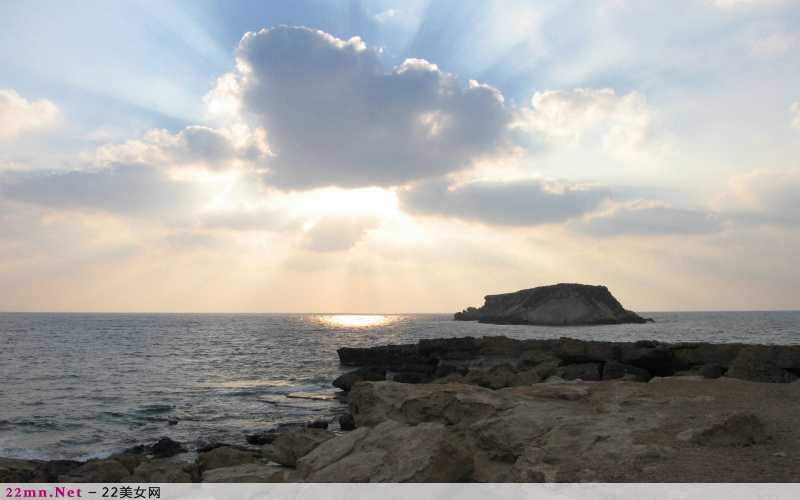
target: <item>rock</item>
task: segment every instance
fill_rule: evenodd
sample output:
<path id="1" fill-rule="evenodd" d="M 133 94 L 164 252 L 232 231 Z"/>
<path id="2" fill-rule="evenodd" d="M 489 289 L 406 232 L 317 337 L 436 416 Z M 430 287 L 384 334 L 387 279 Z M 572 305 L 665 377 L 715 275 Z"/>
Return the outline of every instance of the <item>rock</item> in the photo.
<path id="1" fill-rule="evenodd" d="M 83 462 L 68 460 L 54 460 L 50 461 L 38 460 L 31 460 L 4 458 L 0 458 L 0 483 L 46 483 L 57 482 L 59 476 L 67 475 L 73 470 L 84 465 Z"/>
<path id="2" fill-rule="evenodd" d="M 200 476 L 198 468 L 195 464 L 183 462 L 171 462 L 165 459 L 158 459 L 148 462 L 144 462 L 137 466 L 130 478 L 130 482 L 147 483 L 192 483 L 200 481 Z"/>
<path id="3" fill-rule="evenodd" d="M 476 320 L 483 323 L 506 324 L 555 325 L 645 323 L 645 319 L 630 311 L 624 309 L 610 293 L 606 287 L 575 284 L 558 284 L 523 290 L 517 292 L 486 296 L 484 305 L 478 309 L 469 308 L 455 315 L 454 319 L 463 321 Z"/>
<path id="4" fill-rule="evenodd" d="M 173 440 L 168 437 L 163 437 L 156 443 L 150 447 L 149 451 L 153 456 L 155 458 L 169 458 L 187 450 L 178 442 Z"/>
<path id="5" fill-rule="evenodd" d="M 767 358 L 758 349 L 747 347 L 741 350 L 726 373 L 726 376 L 734 378 L 757 382 L 786 383 L 798 380 L 798 377 L 789 371 L 783 369 Z"/>
<path id="6" fill-rule="evenodd" d="M 744 446 L 762 443 L 767 439 L 763 423 L 757 416 L 750 414 L 736 413 L 729 416 L 722 421 L 699 429 L 689 429 L 677 435 L 677 439 L 703 445 L 726 446 Z"/>
<path id="7" fill-rule="evenodd" d="M 208 470 L 202 474 L 202 482 L 207 483 L 284 483 L 287 469 L 283 467 L 259 463 L 248 463 L 230 467 Z"/>
<path id="8" fill-rule="evenodd" d="M 246 441 L 251 444 L 258 445 L 263 445 L 272 443 L 280 434 L 279 432 L 269 431 L 260 433 L 250 434 L 246 436 Z"/>
<path id="9" fill-rule="evenodd" d="M 342 390 L 346 392 L 350 391 L 358 382 L 363 382 L 364 378 L 360 375 L 356 373 L 346 373 L 336 378 L 332 383 L 333 386 Z"/>
<path id="10" fill-rule="evenodd" d="M 323 429 L 327 429 L 329 425 L 327 421 L 323 420 L 316 420 L 306 425 L 307 428 Z"/>
<path id="11" fill-rule="evenodd" d="M 439 373 L 449 377 L 454 373 L 466 374 L 470 371 L 488 372 L 494 367 L 510 364 L 520 371 L 535 370 L 542 381 L 557 373 L 557 369 L 566 365 L 593 363 L 608 364 L 605 377 L 618 377 L 646 381 L 654 376 L 663 377 L 678 375 L 701 375 L 707 378 L 718 378 L 722 371 L 731 371 L 728 376 L 755 381 L 791 382 L 800 374 L 800 346 L 775 346 L 730 344 L 680 343 L 672 344 L 654 341 L 616 342 L 587 341 L 566 338 L 518 340 L 499 336 L 481 338 L 437 339 L 421 341 L 416 345 L 382 346 L 371 348 L 339 349 L 341 362 L 374 364 L 386 361 L 384 368 L 403 372 L 404 381 L 426 382 Z M 473 374 L 474 382 L 497 387 L 501 382 Z M 561 371 L 571 373 L 574 368 Z"/>
<path id="12" fill-rule="evenodd" d="M 356 428 L 356 424 L 352 414 L 349 412 L 339 417 L 339 423 L 341 429 L 347 431 L 351 431 Z"/>
<path id="13" fill-rule="evenodd" d="M 58 482 L 67 483 L 118 483 L 131 480 L 131 472 L 118 460 L 114 458 L 108 458 L 104 459 L 92 459 L 88 461 L 83 465 L 70 471 L 66 474 L 58 477 Z"/>
<path id="14" fill-rule="evenodd" d="M 327 430 L 304 428 L 284 432 L 272 443 L 262 447 L 262 456 L 271 461 L 283 465 L 295 468 L 297 460 L 310 452 L 322 443 L 335 437 L 335 434 Z"/>
<path id="15" fill-rule="evenodd" d="M 630 365 L 611 360 L 604 363 L 602 370 L 602 380 L 609 380 L 620 379 L 631 380 L 639 382 L 647 382 L 654 377 L 646 370 Z"/>
<path id="16" fill-rule="evenodd" d="M 393 377 L 393 381 L 401 383 L 417 384 L 425 382 L 430 380 L 430 378 L 424 374 L 419 373 L 415 372 L 402 372 L 397 374 Z"/>
<path id="17" fill-rule="evenodd" d="M 601 380 L 602 364 L 598 363 L 582 363 L 580 364 L 572 364 L 562 366 L 556 369 L 554 375 L 566 380 L 574 380 L 578 379 L 586 381 L 597 381 Z"/>
<path id="18" fill-rule="evenodd" d="M 198 468 L 201 473 L 218 468 L 224 468 L 253 462 L 255 459 L 254 454 L 228 446 L 221 446 L 210 451 L 199 454 L 195 461 Z"/>
<path id="19" fill-rule="evenodd" d="M 356 383 L 363 381 L 380 381 L 385 380 L 386 369 L 378 366 L 369 366 L 344 374 L 333 381 L 332 385 L 346 392 L 350 390 Z"/>
<path id="20" fill-rule="evenodd" d="M 327 441 L 298 461 L 298 480 L 305 482 L 383 482 L 396 483 L 411 482 L 418 483 L 425 482 L 444 483 L 466 481 L 470 476 L 475 466 L 469 450 L 456 439 L 441 423 L 422 423 L 412 426 L 394 421 L 386 421 L 372 428 L 361 428 L 335 440 Z"/>

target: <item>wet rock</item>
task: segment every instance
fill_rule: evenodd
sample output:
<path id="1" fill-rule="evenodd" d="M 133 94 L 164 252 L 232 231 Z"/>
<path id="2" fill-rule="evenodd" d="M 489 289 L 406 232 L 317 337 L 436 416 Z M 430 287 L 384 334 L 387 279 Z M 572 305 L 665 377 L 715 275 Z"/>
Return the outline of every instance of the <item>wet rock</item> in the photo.
<path id="1" fill-rule="evenodd" d="M 267 432 L 257 433 L 246 435 L 246 441 L 251 444 L 264 446 L 263 445 L 272 443 L 280 434 L 279 432 L 269 431 Z"/>
<path id="2" fill-rule="evenodd" d="M 306 426 L 307 428 L 322 429 L 327 429 L 329 425 L 328 421 L 322 420 L 314 420 L 316 421 L 310 423 Z"/>
<path id="3" fill-rule="evenodd" d="M 183 452 L 188 451 L 178 442 L 173 440 L 168 437 L 163 437 L 156 443 L 149 448 L 149 452 L 153 455 L 154 458 L 168 458 Z"/>
<path id="4" fill-rule="evenodd" d="M 349 412 L 339 417 L 339 423 L 341 429 L 347 431 L 351 431 L 356 428 L 356 424 L 352 414 Z"/>

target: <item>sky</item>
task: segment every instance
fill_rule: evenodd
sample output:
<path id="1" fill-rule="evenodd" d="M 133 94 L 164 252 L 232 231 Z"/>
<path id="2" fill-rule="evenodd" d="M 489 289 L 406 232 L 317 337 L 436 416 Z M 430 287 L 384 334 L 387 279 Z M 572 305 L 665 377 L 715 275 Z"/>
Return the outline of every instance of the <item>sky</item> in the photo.
<path id="1" fill-rule="evenodd" d="M 794 0 L 558 1 L 489 0 L 212 1 L 208 0 L 0 2 L 0 311 L 161 312 L 280 312 L 375 313 L 452 312 L 483 304 L 483 296 L 564 282 L 605 285 L 624 306 L 635 311 L 800 310 L 800 2 Z"/>

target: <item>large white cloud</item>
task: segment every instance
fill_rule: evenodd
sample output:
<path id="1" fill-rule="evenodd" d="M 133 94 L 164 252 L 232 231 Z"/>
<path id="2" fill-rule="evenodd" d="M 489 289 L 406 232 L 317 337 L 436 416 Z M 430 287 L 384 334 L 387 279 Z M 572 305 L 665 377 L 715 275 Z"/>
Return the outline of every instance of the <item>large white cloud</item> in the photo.
<path id="1" fill-rule="evenodd" d="M 734 178 L 729 181 L 727 190 L 721 193 L 711 200 L 711 207 L 722 214 L 744 222 L 757 223 L 776 223 L 796 225 L 800 223 L 800 168 L 785 170 L 778 170 L 758 169 L 746 174 Z"/>
<path id="2" fill-rule="evenodd" d="M 562 146 L 576 146 L 580 144 L 596 142 L 607 148 L 639 148 L 654 140 L 653 128 L 655 120 L 655 110 L 648 105 L 643 95 L 635 91 L 623 96 L 618 96 L 613 89 L 607 88 L 601 89 L 579 88 L 572 91 L 564 90 L 550 90 L 535 93 L 531 101 L 532 108 L 523 110 L 519 126 L 546 141 Z"/>
<path id="3" fill-rule="evenodd" d="M 387 73 L 381 70 L 377 53 L 356 37 L 345 42 L 320 31 L 284 26 L 245 35 L 236 50 L 238 73 L 221 78 L 219 86 L 209 97 L 209 107 L 233 109 L 266 130 L 270 149 L 276 156 L 269 161 L 268 183 L 287 189 L 303 189 L 325 186 L 353 187 L 401 185 L 411 181 L 439 176 L 472 166 L 476 160 L 496 154 L 506 146 L 506 132 L 512 117 L 497 89 L 474 82 L 462 87 L 455 79 L 424 60 L 410 59 Z"/>
<path id="4" fill-rule="evenodd" d="M 623 235 L 640 236 L 646 236 L 692 234 L 708 234 L 718 232 L 722 229 L 720 217 L 716 214 L 689 209 L 675 207 L 662 201 L 648 200 L 636 200 L 629 202 L 612 204 L 607 210 L 576 223 L 573 228 L 580 232 L 597 237 L 610 237 Z"/>
<path id="5" fill-rule="evenodd" d="M 34 130 L 54 122 L 58 111 L 56 106 L 51 101 L 44 99 L 32 102 L 20 97 L 14 89 L 0 89 L 0 139 L 13 137 L 20 132 Z"/>
<path id="6" fill-rule="evenodd" d="M 444 180 L 429 181 L 402 190 L 398 193 L 402 208 L 412 213 L 427 215 L 437 215 L 501 226 L 533 226 L 551 223 L 562 223 L 574 217 L 579 217 L 596 209 L 602 201 L 612 196 L 610 190 L 604 186 L 590 185 L 573 185 L 538 179 L 520 179 L 507 181 L 476 181 L 457 186 L 451 186 Z"/>

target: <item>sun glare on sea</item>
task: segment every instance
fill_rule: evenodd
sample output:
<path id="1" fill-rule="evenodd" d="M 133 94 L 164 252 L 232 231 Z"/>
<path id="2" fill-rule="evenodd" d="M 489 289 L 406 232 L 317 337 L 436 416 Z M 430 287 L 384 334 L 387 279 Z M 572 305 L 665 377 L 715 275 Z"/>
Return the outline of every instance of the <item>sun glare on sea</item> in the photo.
<path id="1" fill-rule="evenodd" d="M 380 315 L 325 315 L 319 317 L 319 320 L 331 326 L 358 327 L 369 327 L 386 325 L 397 321 L 398 316 Z"/>

